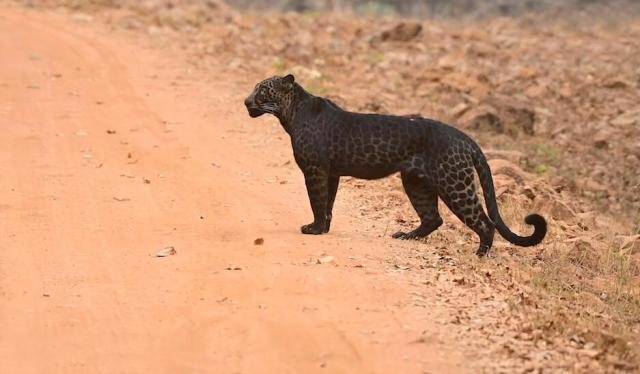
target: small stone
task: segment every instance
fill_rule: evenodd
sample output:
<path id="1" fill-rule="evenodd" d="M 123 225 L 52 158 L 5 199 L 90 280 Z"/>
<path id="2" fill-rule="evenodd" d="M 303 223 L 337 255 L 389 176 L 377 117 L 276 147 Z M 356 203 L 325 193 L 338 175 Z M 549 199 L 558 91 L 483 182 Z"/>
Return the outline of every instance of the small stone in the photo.
<path id="1" fill-rule="evenodd" d="M 422 24 L 415 22 L 401 22 L 392 28 L 384 31 L 379 35 L 378 39 L 382 41 L 409 41 L 415 38 L 422 30 Z"/>
<path id="2" fill-rule="evenodd" d="M 317 264 L 325 264 L 330 263 L 334 261 L 334 257 L 329 255 L 324 255 L 317 259 Z"/>
<path id="3" fill-rule="evenodd" d="M 451 117 L 457 118 L 464 114 L 470 107 L 467 103 L 462 102 L 458 103 L 455 107 L 451 109 L 449 113 Z"/>
<path id="4" fill-rule="evenodd" d="M 174 255 L 177 253 L 174 247 L 172 246 L 168 246 L 170 247 L 166 247 L 156 253 L 156 257 L 167 257 L 173 255 Z"/>

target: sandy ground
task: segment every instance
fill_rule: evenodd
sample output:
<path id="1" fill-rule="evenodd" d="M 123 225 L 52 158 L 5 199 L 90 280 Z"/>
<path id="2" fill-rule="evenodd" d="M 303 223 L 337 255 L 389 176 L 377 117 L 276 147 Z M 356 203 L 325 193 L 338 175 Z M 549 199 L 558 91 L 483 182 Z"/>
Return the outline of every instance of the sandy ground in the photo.
<path id="1" fill-rule="evenodd" d="M 272 119 L 249 120 L 241 101 L 254 85 L 237 77 L 199 75 L 184 64 L 170 45 L 161 51 L 147 47 L 143 39 L 111 34 L 100 25 L 53 14 L 30 12 L 6 6 L 0 8 L 0 357 L 2 373 L 298 373 L 302 372 L 377 373 L 465 372 L 467 362 L 446 330 L 439 328 L 438 320 L 446 317 L 446 309 L 417 307 L 411 301 L 411 287 L 406 278 L 388 270 L 384 260 L 394 242 L 349 210 L 350 203 L 339 195 L 332 234 L 318 237 L 301 236 L 298 228 L 311 218 L 301 174 L 293 164 L 287 136 Z M 178 254 L 158 259 L 153 254 L 167 246 L 174 246 Z M 335 257 L 329 264 L 315 263 L 325 254 Z M 253 244 L 256 237 L 265 239 L 262 245 Z"/>

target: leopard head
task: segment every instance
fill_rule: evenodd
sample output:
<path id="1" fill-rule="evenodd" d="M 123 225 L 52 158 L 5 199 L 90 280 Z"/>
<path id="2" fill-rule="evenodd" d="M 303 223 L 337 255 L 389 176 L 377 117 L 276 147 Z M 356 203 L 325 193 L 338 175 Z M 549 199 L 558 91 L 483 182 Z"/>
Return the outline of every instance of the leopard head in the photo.
<path id="1" fill-rule="evenodd" d="M 266 113 L 273 114 L 277 116 L 283 114 L 292 103 L 295 94 L 294 90 L 295 84 L 295 77 L 290 74 L 283 77 L 275 76 L 264 80 L 256 85 L 253 92 L 245 99 L 244 103 L 251 117 L 254 118 Z"/>

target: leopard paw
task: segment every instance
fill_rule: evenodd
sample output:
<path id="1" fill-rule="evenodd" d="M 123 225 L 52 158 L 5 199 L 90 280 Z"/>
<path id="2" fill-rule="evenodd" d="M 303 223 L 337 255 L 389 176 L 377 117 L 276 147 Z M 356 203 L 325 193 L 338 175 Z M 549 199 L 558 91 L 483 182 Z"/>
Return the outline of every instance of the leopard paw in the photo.
<path id="1" fill-rule="evenodd" d="M 304 225 L 301 228 L 301 232 L 304 234 L 317 235 L 325 233 L 326 226 L 327 225 L 314 222 L 310 224 Z"/>

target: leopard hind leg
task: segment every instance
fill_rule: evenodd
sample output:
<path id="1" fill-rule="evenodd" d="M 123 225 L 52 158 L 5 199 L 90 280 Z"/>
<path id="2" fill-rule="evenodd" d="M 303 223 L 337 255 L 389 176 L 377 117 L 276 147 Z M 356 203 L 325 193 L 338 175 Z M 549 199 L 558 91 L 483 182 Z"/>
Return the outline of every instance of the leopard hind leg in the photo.
<path id="1" fill-rule="evenodd" d="M 479 200 L 476 190 L 473 165 L 470 158 L 462 155 L 455 155 L 455 157 L 445 157 L 439 162 L 438 169 L 438 194 L 443 201 L 459 219 L 479 236 L 480 244 L 476 252 L 479 257 L 485 256 L 492 246 L 495 230 L 495 225 L 486 214 Z"/>

